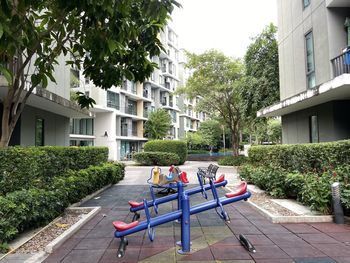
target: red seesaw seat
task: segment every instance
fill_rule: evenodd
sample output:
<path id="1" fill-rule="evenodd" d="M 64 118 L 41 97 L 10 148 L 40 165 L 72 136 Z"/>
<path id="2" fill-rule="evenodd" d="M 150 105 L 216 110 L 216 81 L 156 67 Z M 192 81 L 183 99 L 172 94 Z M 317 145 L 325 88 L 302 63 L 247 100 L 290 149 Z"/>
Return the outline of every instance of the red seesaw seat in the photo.
<path id="1" fill-rule="evenodd" d="M 179 177 L 182 182 L 182 183 L 187 184 L 189 183 L 189 181 L 187 177 L 187 173 L 184 171 L 182 172 L 181 172 Z"/>
<path id="2" fill-rule="evenodd" d="M 234 191 L 226 194 L 224 195 L 228 198 L 230 198 L 241 195 L 247 192 L 247 184 L 246 182 L 242 182 Z"/>
<path id="3" fill-rule="evenodd" d="M 139 223 L 138 221 L 134 221 L 134 222 L 128 224 L 124 222 L 120 221 L 115 221 L 114 220 L 113 225 L 117 231 L 124 231 L 132 228 L 138 225 Z"/>
<path id="4" fill-rule="evenodd" d="M 215 179 L 214 184 L 217 184 L 223 182 L 225 179 L 225 175 L 223 174 L 221 175 L 220 176 L 216 181 Z"/>
<path id="5" fill-rule="evenodd" d="M 128 201 L 129 205 L 133 208 L 139 207 L 139 206 L 143 205 L 143 202 L 132 201 Z"/>

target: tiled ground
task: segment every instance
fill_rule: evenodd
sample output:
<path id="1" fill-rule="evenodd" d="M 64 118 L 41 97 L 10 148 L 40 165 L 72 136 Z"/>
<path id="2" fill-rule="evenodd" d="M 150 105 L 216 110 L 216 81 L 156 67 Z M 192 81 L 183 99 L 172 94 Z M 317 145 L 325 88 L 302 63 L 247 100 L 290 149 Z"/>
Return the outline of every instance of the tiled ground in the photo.
<path id="1" fill-rule="evenodd" d="M 121 262 L 179 262 L 183 261 L 200 262 L 225 262 L 248 263 L 252 262 L 267 263 L 287 263 L 291 262 L 306 263 L 316 262 L 323 263 L 335 262 L 350 263 L 350 225 L 337 225 L 328 223 L 320 224 L 272 224 L 243 201 L 225 207 L 231 218 L 231 224 L 225 224 L 217 215 L 214 210 L 191 216 L 191 237 L 193 251 L 191 255 L 182 256 L 177 253 L 176 241 L 180 240 L 180 228 L 178 223 L 168 223 L 156 228 L 156 238 L 154 242 L 150 242 L 144 231 L 133 235 L 128 238 L 129 242 L 125 255 L 121 260 L 116 257 L 119 240 L 113 238 L 114 230 L 112 226 L 112 221 L 119 220 L 130 222 L 132 217 L 128 210 L 127 201 L 132 199 L 139 200 L 148 195 L 148 188 L 144 186 L 117 185 L 105 191 L 98 199 L 93 199 L 84 204 L 84 206 L 102 206 L 102 211 L 89 222 L 61 247 L 43 262 L 45 263 L 62 262 L 110 263 Z M 256 248 L 257 252 L 253 254 L 246 251 L 240 244 L 237 238 L 238 234 L 245 234 Z M 176 207 L 176 203 L 160 205 L 160 213 L 166 213 Z M 199 194 L 191 197 L 191 204 L 206 202 Z"/>

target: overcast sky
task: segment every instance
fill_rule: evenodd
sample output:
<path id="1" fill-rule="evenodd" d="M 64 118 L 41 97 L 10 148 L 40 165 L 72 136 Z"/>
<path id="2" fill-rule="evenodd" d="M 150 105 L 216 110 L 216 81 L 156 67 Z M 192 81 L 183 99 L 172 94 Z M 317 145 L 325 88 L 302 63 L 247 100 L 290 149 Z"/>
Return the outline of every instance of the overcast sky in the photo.
<path id="1" fill-rule="evenodd" d="M 192 52 L 200 53 L 212 48 L 223 51 L 227 55 L 237 57 L 243 57 L 247 47 L 251 41 L 251 37 L 255 36 L 261 32 L 265 26 L 272 22 L 277 26 L 277 7 L 276 0 L 178 0 L 182 5 L 181 9 L 176 8 L 172 15 L 173 19 L 172 25 L 179 36 L 179 47 L 184 48 Z"/>

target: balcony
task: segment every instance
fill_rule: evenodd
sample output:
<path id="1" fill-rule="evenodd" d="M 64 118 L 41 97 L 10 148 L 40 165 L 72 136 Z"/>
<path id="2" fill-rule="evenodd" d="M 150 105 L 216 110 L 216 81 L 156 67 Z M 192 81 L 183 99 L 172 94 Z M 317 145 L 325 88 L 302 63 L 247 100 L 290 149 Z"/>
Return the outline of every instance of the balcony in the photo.
<path id="1" fill-rule="evenodd" d="M 161 97 L 161 104 L 164 106 L 168 105 L 167 104 L 167 100 L 164 96 L 162 99 Z"/>
<path id="2" fill-rule="evenodd" d="M 133 126 L 132 131 L 132 136 L 138 137 L 136 136 L 138 136 L 137 132 L 137 128 Z"/>
<path id="3" fill-rule="evenodd" d="M 133 94 L 137 94 L 137 91 L 135 83 L 130 81 L 124 81 L 123 85 L 122 85 L 121 89 Z"/>
<path id="4" fill-rule="evenodd" d="M 331 60 L 333 71 L 333 76 L 334 78 L 339 76 L 343 74 L 349 74 L 350 72 L 350 50 L 346 52 Z"/>
<path id="5" fill-rule="evenodd" d="M 121 136 L 128 136 L 128 128 L 124 126 L 124 127 L 121 128 Z"/>
<path id="6" fill-rule="evenodd" d="M 329 7 L 350 7 L 350 1 L 348 0 L 327 0 L 326 2 L 326 6 Z"/>
<path id="7" fill-rule="evenodd" d="M 124 113 L 132 115 L 137 115 L 137 108 L 128 106 L 126 107 L 124 107 Z"/>

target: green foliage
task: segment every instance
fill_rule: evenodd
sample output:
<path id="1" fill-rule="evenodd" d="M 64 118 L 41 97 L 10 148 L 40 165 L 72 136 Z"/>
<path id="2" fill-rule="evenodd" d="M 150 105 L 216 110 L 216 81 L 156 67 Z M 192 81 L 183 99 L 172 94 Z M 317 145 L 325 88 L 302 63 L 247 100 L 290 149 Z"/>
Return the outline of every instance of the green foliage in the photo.
<path id="1" fill-rule="evenodd" d="M 198 132 L 202 137 L 204 141 L 208 146 L 213 147 L 217 147 L 220 145 L 222 132 L 221 126 L 219 122 L 215 120 L 209 120 L 202 122 L 198 131 Z"/>
<path id="2" fill-rule="evenodd" d="M 201 133 L 197 132 L 187 132 L 186 135 L 186 140 L 188 147 L 188 149 L 197 150 L 206 148 L 207 144 L 207 143 L 203 137 Z"/>
<path id="3" fill-rule="evenodd" d="M 7 92 L 3 114 L 9 119 L 7 128 L 14 127 L 24 107 L 28 96 L 16 96 L 26 90 L 24 85 L 31 84 L 27 89 L 28 95 L 38 86 L 46 88 L 49 81 L 55 82 L 54 71 L 60 56 L 64 55 L 72 59 L 66 63 L 79 69 L 83 65 L 84 75 L 92 80 L 96 86 L 107 89 L 113 86 L 120 86 L 125 79 L 142 82 L 145 78 L 149 77 L 157 65 L 149 59 L 158 55 L 163 48 L 158 35 L 167 22 L 174 7 L 180 5 L 174 0 L 157 0 L 141 1 L 137 0 L 121 1 L 114 0 L 104 1 L 45 1 L 30 0 L 26 1 L 1 1 L 0 7 L 0 51 L 2 64 L 0 70 L 7 79 L 11 92 Z M 79 101 L 82 107 L 89 107 L 93 101 L 81 93 Z M 2 147 L 10 139 L 7 133 L 1 135 L 7 137 L 1 139 Z M 35 73 L 27 74 L 27 69 L 29 65 Z M 16 105 L 9 111 L 6 107 Z"/>
<path id="4" fill-rule="evenodd" d="M 45 186 L 53 177 L 61 175 L 70 169 L 73 170 L 78 170 L 86 168 L 91 165 L 98 165 L 107 161 L 108 155 L 108 148 L 102 147 L 70 147 L 47 146 L 43 147 L 29 147 L 25 148 L 21 147 L 10 147 L 0 149 L 0 194 L 8 193 L 16 190 L 25 189 L 35 186 L 40 188 Z"/>
<path id="5" fill-rule="evenodd" d="M 227 156 L 223 157 L 218 160 L 218 164 L 220 165 L 229 166 L 240 166 L 246 163 L 248 158 L 244 156 Z"/>
<path id="6" fill-rule="evenodd" d="M 205 150 L 188 150 L 188 154 L 209 154 L 210 152 L 211 151 Z"/>
<path id="7" fill-rule="evenodd" d="M 341 141 L 337 142 L 313 144 L 285 145 L 271 146 L 255 146 L 250 149 L 249 154 L 249 165 L 244 165 L 240 170 L 240 176 L 249 182 L 253 183 L 266 190 L 272 195 L 296 198 L 313 209 L 325 213 L 331 213 L 331 190 L 330 185 L 336 181 L 340 182 L 342 198 L 342 203 L 347 212 L 350 213 L 350 168 L 349 157 L 350 141 Z"/>
<path id="8" fill-rule="evenodd" d="M 174 153 L 166 152 L 141 152 L 139 153 L 135 153 L 133 157 L 136 162 L 142 165 L 149 166 L 155 165 L 162 166 L 166 166 L 175 165 L 179 164 L 180 159 L 178 155 Z"/>
<path id="9" fill-rule="evenodd" d="M 246 68 L 245 77 L 242 83 L 241 91 L 241 95 L 243 99 L 242 107 L 244 107 L 245 116 L 256 119 L 256 112 L 262 108 L 269 106 L 278 101 L 279 101 L 279 73 L 278 50 L 278 46 L 276 36 L 277 29 L 272 23 L 264 29 L 262 33 L 257 36 L 249 46 L 244 58 L 245 70 Z"/>
<path id="10" fill-rule="evenodd" d="M 182 164 L 186 161 L 187 155 L 187 146 L 185 141 L 179 141 L 171 140 L 173 141 L 167 140 L 154 140 L 146 143 L 144 147 L 144 151 L 147 152 L 167 152 L 174 153 L 178 155 L 180 159 L 178 164 Z"/>
<path id="11" fill-rule="evenodd" d="M 205 112 L 209 114 L 213 117 L 219 117 L 224 125 L 231 131 L 232 137 L 232 147 L 235 155 L 238 155 L 239 129 L 241 122 L 242 111 L 240 105 L 240 99 L 239 90 L 240 80 L 243 74 L 243 67 L 240 61 L 226 56 L 220 52 L 215 50 L 211 50 L 199 55 L 187 53 L 188 59 L 187 67 L 193 71 L 193 73 L 186 83 L 186 86 L 178 89 L 178 93 L 183 93 L 189 98 L 193 98 L 200 95 L 202 98 L 196 106 L 196 110 Z"/>
<path id="12" fill-rule="evenodd" d="M 273 165 L 287 170 L 288 171 L 298 171 L 302 173 L 313 172 L 323 172 L 324 168 L 332 167 L 334 168 L 348 164 L 350 164 L 350 141 L 346 140 L 345 141 L 331 142 L 327 143 L 307 144 L 283 145 L 261 146 L 254 146 L 249 149 L 249 158 L 251 163 L 257 165 Z"/>
<path id="13" fill-rule="evenodd" d="M 146 122 L 144 128 L 146 137 L 147 137 L 151 140 L 163 139 L 167 134 L 167 133 L 171 127 L 172 122 L 170 114 L 165 110 L 161 109 L 157 109 L 149 114 L 148 120 Z"/>
<path id="14" fill-rule="evenodd" d="M 0 196 L 0 244 L 13 239 L 19 232 L 45 224 L 60 214 L 69 204 L 80 200 L 87 195 L 95 191 L 108 184 L 115 183 L 124 177 L 124 165 L 120 164 L 106 163 L 99 166 L 92 166 L 86 169 L 76 171 L 70 170 L 60 176 L 54 178 L 50 185 L 46 185 L 44 189 L 40 189 L 34 187 L 27 189 L 9 193 L 5 196 Z"/>

